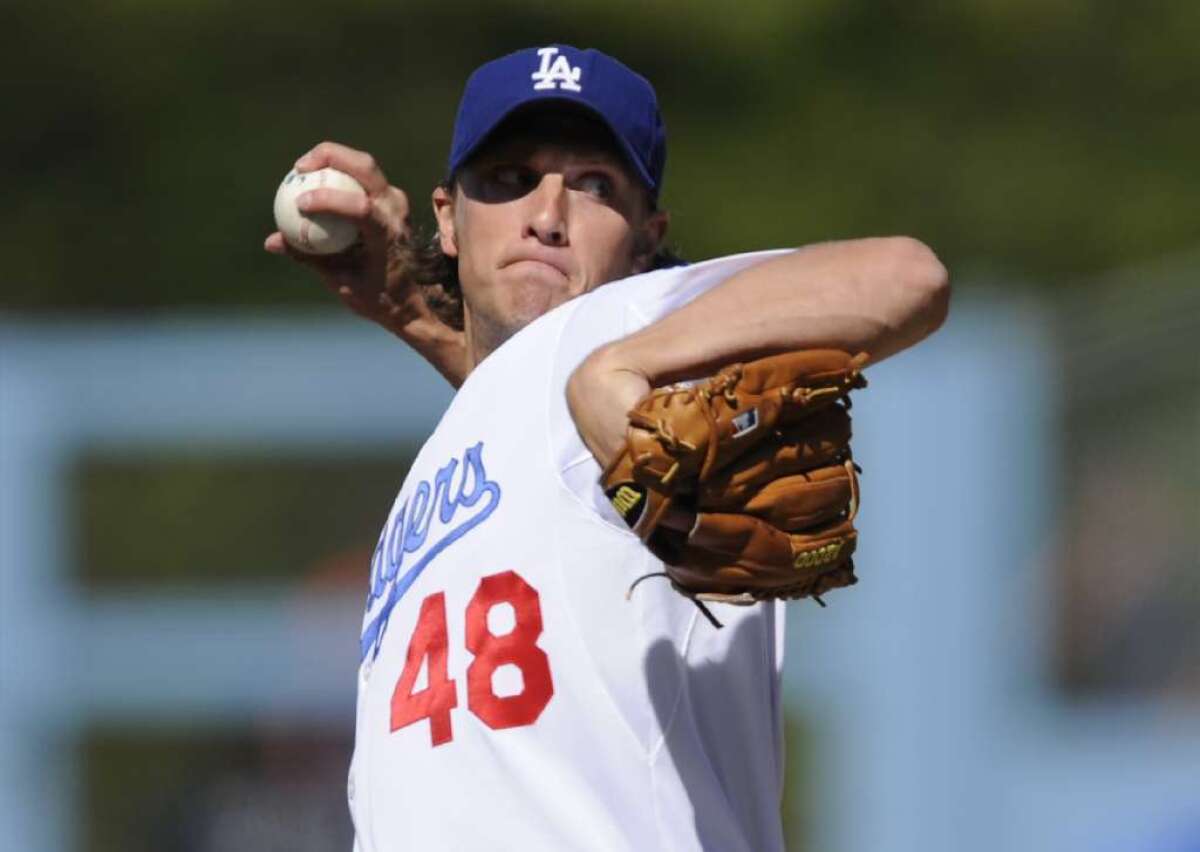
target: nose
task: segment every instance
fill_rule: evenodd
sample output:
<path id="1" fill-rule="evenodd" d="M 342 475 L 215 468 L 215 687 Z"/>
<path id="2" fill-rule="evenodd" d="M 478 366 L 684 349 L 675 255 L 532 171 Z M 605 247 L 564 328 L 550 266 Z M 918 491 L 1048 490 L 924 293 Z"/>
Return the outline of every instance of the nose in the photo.
<path id="1" fill-rule="evenodd" d="M 567 245 L 567 192 L 563 175 L 554 173 L 545 173 L 537 186 L 527 197 L 529 201 L 528 217 L 522 236 L 535 238 L 545 245 L 558 247 Z"/>

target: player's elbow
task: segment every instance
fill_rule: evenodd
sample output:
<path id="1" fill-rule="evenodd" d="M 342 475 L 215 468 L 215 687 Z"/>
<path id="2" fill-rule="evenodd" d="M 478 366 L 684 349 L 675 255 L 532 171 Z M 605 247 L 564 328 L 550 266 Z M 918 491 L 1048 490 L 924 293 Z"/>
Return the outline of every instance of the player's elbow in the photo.
<path id="1" fill-rule="evenodd" d="M 886 238 L 887 264 L 889 268 L 889 277 L 899 291 L 905 310 L 920 328 L 923 336 L 933 333 L 946 321 L 950 300 L 950 283 L 948 271 L 931 248 L 919 240 L 904 236 Z"/>

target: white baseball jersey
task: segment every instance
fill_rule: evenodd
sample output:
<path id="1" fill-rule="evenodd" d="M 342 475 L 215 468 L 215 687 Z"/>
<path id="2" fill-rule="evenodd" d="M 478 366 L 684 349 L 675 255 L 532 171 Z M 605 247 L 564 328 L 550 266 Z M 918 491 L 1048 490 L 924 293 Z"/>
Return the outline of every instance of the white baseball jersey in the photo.
<path id="1" fill-rule="evenodd" d="M 780 798 L 782 763 L 780 691 L 783 627 L 781 604 L 714 607 L 725 628 L 717 630 L 663 580 L 646 580 L 625 600 L 632 581 L 662 566 L 619 519 L 598 487 L 599 468 L 578 437 L 565 403 L 565 385 L 572 371 L 594 348 L 650 324 L 735 272 L 772 255 L 760 252 L 634 276 L 570 301 L 523 329 L 479 365 L 464 384 L 408 472 L 375 552 L 361 644 L 356 745 L 348 783 L 358 852 L 410 850 L 710 850 L 760 852 L 782 849 Z"/>

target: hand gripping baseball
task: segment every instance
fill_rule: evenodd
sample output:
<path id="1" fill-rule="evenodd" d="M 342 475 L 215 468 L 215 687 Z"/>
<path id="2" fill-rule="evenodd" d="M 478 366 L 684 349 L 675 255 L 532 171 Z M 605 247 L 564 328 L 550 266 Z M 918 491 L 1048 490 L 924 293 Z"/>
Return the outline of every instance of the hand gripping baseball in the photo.
<path id="1" fill-rule="evenodd" d="M 625 445 L 603 474 L 602 485 L 614 507 L 663 562 L 674 587 L 697 600 L 748 603 L 761 599 L 811 597 L 855 582 L 852 559 L 857 537 L 853 523 L 858 504 L 857 470 L 850 456 L 849 392 L 866 385 L 860 371 L 867 357 L 833 350 L 813 350 L 778 355 L 722 369 L 716 376 L 690 386 L 674 386 L 653 391 L 630 411 Z"/>
<path id="2" fill-rule="evenodd" d="M 316 272 L 324 285 L 352 311 L 397 335 L 424 356 L 455 386 L 460 385 L 468 370 L 463 332 L 446 324 L 430 308 L 413 276 L 409 198 L 403 190 L 390 184 L 380 165 L 369 153 L 330 141 L 322 142 L 296 161 L 296 170 L 304 173 L 330 166 L 354 178 L 364 190 L 363 194 L 322 187 L 305 193 L 297 200 L 304 214 L 332 214 L 355 224 L 362 239 L 346 251 L 331 255 L 307 255 L 290 248 L 278 231 L 268 236 L 263 246 L 268 252 L 287 255 Z"/>

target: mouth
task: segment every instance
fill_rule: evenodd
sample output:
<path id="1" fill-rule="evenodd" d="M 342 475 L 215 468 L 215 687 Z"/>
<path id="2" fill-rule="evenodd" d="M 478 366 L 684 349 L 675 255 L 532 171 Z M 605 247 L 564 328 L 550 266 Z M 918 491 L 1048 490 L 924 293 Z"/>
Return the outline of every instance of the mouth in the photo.
<path id="1" fill-rule="evenodd" d="M 544 261 L 528 259 L 523 259 L 512 262 L 509 266 L 513 268 L 523 267 L 527 268 L 531 267 L 536 270 L 541 270 L 563 278 L 567 278 L 566 273 L 559 267 Z"/>
<path id="2" fill-rule="evenodd" d="M 564 265 L 556 260 L 542 256 L 522 255 L 508 259 L 501 267 L 516 267 L 524 265 L 552 272 L 563 278 L 571 277 Z"/>

